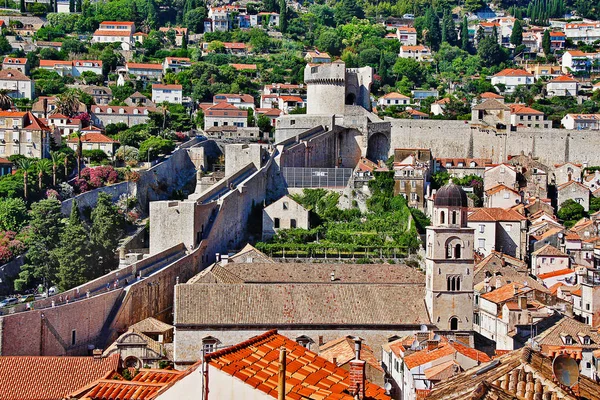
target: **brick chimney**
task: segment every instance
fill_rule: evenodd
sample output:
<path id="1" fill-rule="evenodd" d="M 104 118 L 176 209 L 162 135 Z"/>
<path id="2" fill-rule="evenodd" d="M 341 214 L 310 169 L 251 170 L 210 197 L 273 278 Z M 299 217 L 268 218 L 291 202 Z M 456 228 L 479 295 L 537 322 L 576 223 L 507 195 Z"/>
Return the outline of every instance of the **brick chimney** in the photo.
<path id="1" fill-rule="evenodd" d="M 101 359 L 102 357 L 103 352 L 102 349 L 94 349 L 92 354 L 94 359 Z"/>
<path id="2" fill-rule="evenodd" d="M 349 364 L 349 378 L 350 383 L 349 390 L 350 394 L 354 396 L 355 399 L 364 399 L 365 395 L 365 361 L 360 359 L 360 353 L 361 349 L 362 341 L 359 337 L 354 337 L 355 349 L 355 359 L 351 360 Z"/>
<path id="3" fill-rule="evenodd" d="M 427 350 L 430 351 L 434 350 L 438 347 L 439 343 L 439 341 L 435 339 L 429 339 L 427 342 Z"/>

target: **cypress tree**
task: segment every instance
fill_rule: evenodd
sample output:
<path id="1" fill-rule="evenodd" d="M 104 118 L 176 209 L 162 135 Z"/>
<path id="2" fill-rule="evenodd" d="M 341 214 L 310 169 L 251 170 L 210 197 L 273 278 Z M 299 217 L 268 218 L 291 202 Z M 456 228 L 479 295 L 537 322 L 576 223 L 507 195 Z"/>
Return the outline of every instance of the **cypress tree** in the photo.
<path id="1" fill-rule="evenodd" d="M 279 4 L 280 10 L 279 24 L 279 28 L 281 33 L 285 33 L 287 30 L 288 21 L 287 18 L 287 8 L 285 0 L 280 0 Z"/>
<path id="2" fill-rule="evenodd" d="M 510 38 L 510 43 L 514 45 L 514 46 L 518 46 L 522 44 L 523 38 L 523 30 L 521 21 L 518 18 L 514 23 L 512 32 Z"/>
<path id="3" fill-rule="evenodd" d="M 148 0 L 147 5 L 147 21 L 149 28 L 155 30 L 158 28 L 159 22 L 159 18 L 158 16 L 156 4 L 154 0 Z"/>
<path id="4" fill-rule="evenodd" d="M 470 50 L 469 49 L 469 40 L 468 25 L 468 21 L 466 15 L 465 15 L 463 19 L 462 25 L 461 28 L 461 48 L 466 51 Z"/>
<path id="5" fill-rule="evenodd" d="M 427 43 L 433 51 L 439 50 L 441 39 L 442 33 L 441 35 L 440 23 L 439 18 L 431 6 L 427 11 L 425 15 L 425 23 L 428 31 L 427 38 Z"/>
<path id="6" fill-rule="evenodd" d="M 457 44 L 458 39 L 456 30 L 454 22 L 450 13 L 445 12 L 443 17 L 442 24 L 442 41 L 454 46 Z"/>
<path id="7" fill-rule="evenodd" d="M 55 250 L 55 256 L 59 264 L 57 277 L 60 290 L 67 290 L 80 285 L 86 282 L 88 278 L 93 278 L 93 276 L 89 276 L 88 272 L 91 256 L 88 233 L 81 220 L 76 201 L 73 201 L 70 217 L 60 237 L 60 244 Z"/>
<path id="8" fill-rule="evenodd" d="M 542 47 L 545 54 L 547 56 L 551 54 L 551 47 L 550 32 L 547 28 L 544 33 L 542 41 Z"/>
<path id="9" fill-rule="evenodd" d="M 20 0 L 20 12 L 25 13 L 27 11 L 26 8 L 25 0 Z"/>
<path id="10" fill-rule="evenodd" d="M 122 216 L 118 213 L 116 207 L 112 204 L 110 196 L 102 192 L 98 197 L 97 203 L 91 214 L 91 218 L 92 224 L 90 232 L 90 238 L 94 252 L 94 259 L 99 261 L 94 263 L 93 276 L 100 276 L 115 267 L 117 263 L 115 252 L 118 246 L 119 241 L 124 232 L 123 228 L 124 220 Z"/>

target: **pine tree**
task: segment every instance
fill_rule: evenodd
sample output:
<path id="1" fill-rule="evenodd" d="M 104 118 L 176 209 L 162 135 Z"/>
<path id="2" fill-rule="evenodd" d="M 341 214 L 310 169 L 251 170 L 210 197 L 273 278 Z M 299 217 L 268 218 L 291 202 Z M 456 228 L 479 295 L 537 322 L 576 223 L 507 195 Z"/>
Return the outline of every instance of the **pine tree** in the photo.
<path id="1" fill-rule="evenodd" d="M 90 278 L 95 278 L 89 275 L 88 271 L 91 259 L 91 255 L 88 232 L 81 221 L 78 207 L 76 201 L 73 201 L 70 216 L 65 228 L 60 237 L 60 245 L 55 249 L 54 254 L 58 262 L 58 273 L 57 275 L 59 288 L 64 291 L 80 285 L 84 283 Z"/>
<path id="2" fill-rule="evenodd" d="M 542 41 L 542 47 L 544 52 L 547 58 L 551 53 L 551 47 L 550 32 L 548 29 L 544 31 L 544 33 Z"/>
<path id="3" fill-rule="evenodd" d="M 512 32 L 510 38 L 510 43 L 514 45 L 514 46 L 518 46 L 522 44 L 523 38 L 523 30 L 521 21 L 517 19 L 514 24 Z"/>
<path id="4" fill-rule="evenodd" d="M 123 229 L 124 219 L 117 211 L 116 207 L 111 203 L 111 199 L 109 195 L 102 193 L 98 196 L 97 203 L 91 214 L 91 218 L 92 224 L 90 232 L 90 238 L 93 248 L 96 262 L 92 271 L 93 276 L 99 276 L 109 271 L 116 266 L 117 261 L 115 252 L 118 246 L 119 241 L 123 234 Z"/>
<path id="5" fill-rule="evenodd" d="M 380 55 L 379 66 L 377 71 L 381 78 L 381 82 L 384 83 L 387 79 L 388 73 L 386 64 L 385 59 L 385 53 L 383 50 Z"/>
<path id="6" fill-rule="evenodd" d="M 479 26 L 475 36 L 475 40 L 477 44 L 478 47 L 479 45 L 479 44 L 485 37 L 485 33 L 483 27 Z"/>
<path id="7" fill-rule="evenodd" d="M 469 49 L 469 40 L 468 25 L 468 21 L 466 16 L 464 16 L 461 28 L 461 48 L 466 51 L 470 50 Z"/>
<path id="8" fill-rule="evenodd" d="M 60 236 L 63 226 L 63 217 L 61 211 L 61 204 L 58 200 L 50 199 L 45 199 L 31 205 L 29 236 L 25 239 L 28 250 L 26 254 L 25 263 L 21 268 L 18 279 L 15 280 L 14 284 L 16 291 L 21 291 L 28 287 L 36 280 L 45 283 L 46 287 L 52 286 L 56 281 L 56 276 L 58 269 L 58 263 L 53 253 L 60 243 Z"/>

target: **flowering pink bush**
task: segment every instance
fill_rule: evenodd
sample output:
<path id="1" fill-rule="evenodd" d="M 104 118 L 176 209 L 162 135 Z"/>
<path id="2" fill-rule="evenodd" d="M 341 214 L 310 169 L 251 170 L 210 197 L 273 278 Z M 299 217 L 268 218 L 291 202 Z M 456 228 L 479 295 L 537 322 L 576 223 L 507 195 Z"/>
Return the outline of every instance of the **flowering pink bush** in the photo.
<path id="1" fill-rule="evenodd" d="M 176 140 L 181 141 L 187 141 L 189 138 L 189 136 L 182 132 L 176 132 L 175 134 Z"/>
<path id="2" fill-rule="evenodd" d="M 118 182 L 118 173 L 110 166 L 97 166 L 99 167 L 85 168 L 81 171 L 81 178 L 76 178 L 74 184 L 77 191 L 81 193 L 101 187 L 105 186 L 107 184 L 112 184 Z"/>
<path id="3" fill-rule="evenodd" d="M 91 120 L 89 113 L 81 113 L 76 116 L 73 117 L 73 119 L 78 119 L 82 121 L 82 127 L 84 128 L 88 126 Z"/>
<path id="4" fill-rule="evenodd" d="M 50 199 L 54 199 L 61 200 L 59 193 L 56 190 L 52 189 L 48 189 L 46 192 L 46 198 Z"/>
<path id="5" fill-rule="evenodd" d="M 15 257 L 21 254 L 25 251 L 25 245 L 20 240 L 16 239 L 16 233 L 12 231 L 5 231 L 0 233 L 0 264 L 4 264 L 8 262 Z"/>

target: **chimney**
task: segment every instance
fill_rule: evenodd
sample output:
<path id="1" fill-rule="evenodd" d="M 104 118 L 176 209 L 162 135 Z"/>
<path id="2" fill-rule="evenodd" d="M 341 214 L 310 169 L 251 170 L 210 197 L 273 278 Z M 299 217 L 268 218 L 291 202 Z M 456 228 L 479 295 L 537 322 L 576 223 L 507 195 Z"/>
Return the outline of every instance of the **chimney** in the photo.
<path id="1" fill-rule="evenodd" d="M 517 295 L 519 291 L 518 287 L 515 285 L 513 285 L 514 296 L 515 295 Z"/>
<path id="2" fill-rule="evenodd" d="M 220 255 L 219 253 L 215 253 L 215 262 L 219 262 L 220 260 Z"/>
<path id="3" fill-rule="evenodd" d="M 225 254 L 221 256 L 221 265 L 227 265 L 228 263 L 229 255 L 227 254 L 226 256 Z"/>
<path id="4" fill-rule="evenodd" d="M 286 350 L 283 346 L 280 350 L 279 360 L 278 383 L 278 400 L 285 400 L 286 394 Z"/>
<path id="5" fill-rule="evenodd" d="M 351 360 L 349 364 L 349 380 L 350 384 L 349 389 L 350 394 L 354 396 L 354 399 L 364 399 L 365 393 L 365 361 L 360 359 L 360 353 L 361 349 L 362 341 L 359 337 L 354 337 L 355 349 L 355 359 Z"/>
<path id="6" fill-rule="evenodd" d="M 525 296 L 519 296 L 518 301 L 519 308 L 522 310 L 526 310 L 527 308 L 527 297 Z"/>
<path id="7" fill-rule="evenodd" d="M 332 282 L 336 280 L 335 275 L 335 271 L 332 271 L 330 275 L 330 279 Z"/>
<path id="8" fill-rule="evenodd" d="M 47 118 L 47 113 L 48 101 L 47 97 L 42 100 L 43 110 L 43 112 L 44 118 Z"/>
<path id="9" fill-rule="evenodd" d="M 434 350 L 438 347 L 439 343 L 439 341 L 434 339 L 429 339 L 427 342 L 427 350 L 430 351 Z"/>
<path id="10" fill-rule="evenodd" d="M 98 360 L 102 358 L 102 353 L 104 352 L 100 349 L 94 349 L 92 355 L 93 353 L 93 358 Z"/>
<path id="11" fill-rule="evenodd" d="M 324 339 L 323 335 L 320 335 L 318 336 L 319 346 L 322 346 L 324 343 Z"/>

